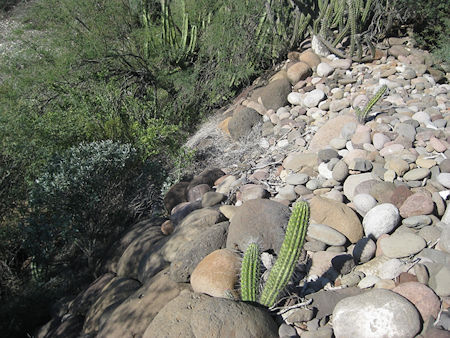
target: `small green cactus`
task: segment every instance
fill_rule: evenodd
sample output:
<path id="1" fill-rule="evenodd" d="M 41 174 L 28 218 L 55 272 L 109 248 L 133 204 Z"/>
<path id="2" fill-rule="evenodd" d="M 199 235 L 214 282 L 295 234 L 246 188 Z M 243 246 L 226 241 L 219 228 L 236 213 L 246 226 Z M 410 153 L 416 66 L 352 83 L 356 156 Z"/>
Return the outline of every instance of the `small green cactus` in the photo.
<path id="1" fill-rule="evenodd" d="M 376 92 L 374 96 L 362 110 L 358 107 L 355 107 L 355 112 L 357 116 L 357 118 L 360 123 L 364 123 L 366 120 L 367 116 L 369 112 L 372 108 L 384 94 L 388 86 L 384 85 Z"/>
<path id="2" fill-rule="evenodd" d="M 240 279 L 241 285 L 241 300 L 246 301 L 257 302 L 257 290 L 259 282 L 260 263 L 259 258 L 259 249 L 257 243 L 250 243 L 245 252 L 241 268 L 241 275 Z"/>
<path id="3" fill-rule="evenodd" d="M 278 258 L 275 263 L 270 272 L 259 301 L 259 303 L 268 307 L 272 307 L 275 303 L 279 294 L 286 286 L 292 276 L 296 264 L 299 258 L 308 227 L 310 210 L 307 202 L 301 201 L 295 205 L 287 227 L 285 238 L 282 244 Z"/>
<path id="4" fill-rule="evenodd" d="M 296 264 L 300 255 L 309 222 L 309 206 L 307 202 L 301 201 L 295 205 L 287 227 L 285 238 L 281 247 L 278 258 L 271 270 L 261 295 L 259 299 L 259 303 L 268 307 L 272 307 L 275 303 L 281 291 L 284 289 L 291 278 Z M 257 243 L 251 243 L 246 250 L 241 267 L 241 298 L 245 301 L 257 301 L 257 292 L 259 281 L 259 249 Z"/>

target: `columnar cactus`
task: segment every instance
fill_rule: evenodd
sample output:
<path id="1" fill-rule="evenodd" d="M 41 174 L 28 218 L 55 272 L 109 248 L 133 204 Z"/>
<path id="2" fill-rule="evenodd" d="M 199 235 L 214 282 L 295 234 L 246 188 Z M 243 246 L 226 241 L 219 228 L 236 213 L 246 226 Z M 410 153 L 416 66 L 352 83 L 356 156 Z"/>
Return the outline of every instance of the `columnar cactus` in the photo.
<path id="1" fill-rule="evenodd" d="M 259 255 L 259 249 L 257 243 L 250 243 L 245 252 L 241 268 L 241 275 L 240 279 L 241 285 L 241 297 L 243 301 L 257 302 L 257 292 L 259 281 L 260 266 Z"/>
<path id="2" fill-rule="evenodd" d="M 259 301 L 263 305 L 270 307 L 274 305 L 279 294 L 286 286 L 293 274 L 294 268 L 298 261 L 306 234 L 309 221 L 309 216 L 310 212 L 308 202 L 301 201 L 295 205 L 287 227 L 285 238 L 282 244 L 278 258 L 275 263 L 270 272 Z"/>

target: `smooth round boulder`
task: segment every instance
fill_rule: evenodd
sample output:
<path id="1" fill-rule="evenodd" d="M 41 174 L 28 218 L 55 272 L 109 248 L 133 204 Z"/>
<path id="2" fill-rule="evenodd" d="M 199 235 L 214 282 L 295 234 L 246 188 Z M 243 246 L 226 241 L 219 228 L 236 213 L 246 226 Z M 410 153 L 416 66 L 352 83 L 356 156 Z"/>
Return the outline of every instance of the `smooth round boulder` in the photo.
<path id="1" fill-rule="evenodd" d="M 379 243 L 381 249 L 384 255 L 391 258 L 398 258 L 407 257 L 411 255 L 415 254 L 421 251 L 426 245 L 425 240 L 421 237 L 413 233 L 405 232 L 400 233 L 395 233 L 388 237 L 381 239 Z"/>
<path id="2" fill-rule="evenodd" d="M 281 203 L 265 199 L 256 199 L 245 202 L 238 208 L 230 221 L 228 232 L 226 247 L 232 250 L 239 250 L 244 251 L 250 241 L 257 240 L 262 251 L 272 250 L 278 254 L 285 235 L 284 230 L 288 223 L 291 213 L 289 208 Z"/>
<path id="3" fill-rule="evenodd" d="M 399 211 L 393 204 L 388 203 L 384 203 L 376 206 L 367 212 L 367 213 L 364 217 L 362 225 L 364 229 L 365 235 L 369 237 L 373 237 L 376 239 L 383 234 L 386 234 L 392 231 L 398 224 L 400 220 L 400 216 Z"/>
<path id="4" fill-rule="evenodd" d="M 278 327 L 266 309 L 230 299 L 214 298 L 199 294 L 183 291 L 180 295 L 171 301 L 160 311 L 147 328 L 144 333 L 143 338 L 177 337 L 247 337 L 278 338 Z"/>
<path id="5" fill-rule="evenodd" d="M 360 337 L 371 338 L 388 337 L 393 338 L 414 337 L 421 329 L 420 315 L 415 307 L 405 298 L 394 292 L 384 289 L 375 289 L 366 293 L 352 297 L 345 298 L 338 303 L 334 309 L 333 314 L 333 328 L 336 338 Z"/>
<path id="6" fill-rule="evenodd" d="M 344 245 L 346 241 L 346 237 L 338 231 L 326 225 L 322 224 L 317 224 L 313 223 L 308 226 L 307 235 L 312 238 L 319 241 L 323 242 L 329 245 L 338 246 Z"/>
<path id="7" fill-rule="evenodd" d="M 429 319 L 430 315 L 437 319 L 438 314 L 440 310 L 440 301 L 432 289 L 421 283 L 412 281 L 412 282 L 401 283 L 392 290 L 397 293 L 409 300 L 409 301 L 415 305 L 421 315 L 424 322 Z"/>
<path id="8" fill-rule="evenodd" d="M 214 297 L 220 297 L 227 298 L 233 295 L 236 283 L 239 275 L 241 257 L 227 249 L 220 249 L 214 251 L 201 260 L 192 273 L 190 281 L 192 288 L 195 292 L 204 293 Z"/>

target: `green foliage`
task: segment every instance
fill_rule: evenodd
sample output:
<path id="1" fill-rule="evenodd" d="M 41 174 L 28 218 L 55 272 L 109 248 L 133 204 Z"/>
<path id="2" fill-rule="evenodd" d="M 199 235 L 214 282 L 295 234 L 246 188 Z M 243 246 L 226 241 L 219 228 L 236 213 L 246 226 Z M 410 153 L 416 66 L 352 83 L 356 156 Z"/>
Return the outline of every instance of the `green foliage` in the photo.
<path id="1" fill-rule="evenodd" d="M 379 100 L 384 94 L 387 89 L 387 85 L 383 85 L 375 94 L 367 104 L 362 110 L 358 107 L 355 107 L 355 112 L 357 116 L 358 121 L 363 124 L 366 120 L 368 114 L 372 108 Z"/>
<path id="2" fill-rule="evenodd" d="M 94 273 L 103 252 L 110 243 L 127 224 L 127 205 L 133 177 L 137 175 L 138 157 L 132 146 L 106 141 L 78 145 L 50 161 L 48 168 L 36 181 L 31 192 L 30 202 L 31 214 L 25 230 L 28 235 L 26 242 L 28 249 L 38 266 L 46 268 L 55 265 L 65 264 L 71 266 L 86 262 L 90 272 Z"/>
<path id="3" fill-rule="evenodd" d="M 250 243 L 245 252 L 241 268 L 241 275 L 240 279 L 241 283 L 241 300 L 246 301 L 256 302 L 257 298 L 257 291 L 259 283 L 259 267 L 260 263 L 259 258 L 259 246 L 255 243 Z"/>
<path id="4" fill-rule="evenodd" d="M 309 222 L 309 214 L 310 212 L 308 203 L 304 201 L 295 203 L 286 231 L 285 237 L 276 261 L 270 272 L 259 299 L 259 303 L 270 308 L 275 305 L 277 299 L 291 278 L 300 255 Z M 257 243 L 252 243 L 247 247 L 241 267 L 241 298 L 245 301 L 256 301 L 259 277 L 259 251 Z"/>
<path id="5" fill-rule="evenodd" d="M 450 63 L 450 53 L 449 49 L 450 41 L 450 2 L 447 0 L 442 1 L 440 0 L 420 0 L 416 1 L 408 0 L 397 0 L 396 4 L 396 8 L 404 14 L 404 20 L 413 26 L 415 37 L 420 47 L 430 49 L 436 53 L 443 60 Z"/>

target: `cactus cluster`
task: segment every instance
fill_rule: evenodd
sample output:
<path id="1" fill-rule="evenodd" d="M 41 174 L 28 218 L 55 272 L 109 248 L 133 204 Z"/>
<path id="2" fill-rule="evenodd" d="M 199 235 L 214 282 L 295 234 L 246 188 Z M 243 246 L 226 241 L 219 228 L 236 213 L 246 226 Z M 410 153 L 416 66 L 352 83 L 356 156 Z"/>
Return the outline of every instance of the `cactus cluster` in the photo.
<path id="1" fill-rule="evenodd" d="M 279 253 L 278 258 L 269 273 L 267 281 L 258 300 L 259 303 L 270 308 L 275 304 L 278 297 L 285 287 L 291 278 L 301 252 L 309 221 L 309 206 L 307 202 L 302 201 L 295 203 L 286 231 L 285 237 Z M 245 301 L 256 301 L 259 277 L 259 250 L 256 243 L 251 243 L 246 250 L 242 264 L 241 271 L 241 298 Z"/>
<path id="2" fill-rule="evenodd" d="M 355 111 L 357 118 L 360 123 L 364 123 L 366 120 L 368 114 L 372 108 L 384 94 L 388 86 L 384 85 L 376 92 L 376 93 L 368 103 L 362 110 L 358 107 L 355 107 Z"/>
<path id="3" fill-rule="evenodd" d="M 363 61 L 363 44 L 366 44 L 372 55 L 366 58 L 373 58 L 375 49 L 371 41 L 371 37 L 368 36 L 369 30 L 365 31 L 371 11 L 373 8 L 373 0 L 318 0 L 319 16 L 314 20 L 313 27 L 313 34 L 318 37 L 323 44 L 334 53 L 341 57 L 347 57 L 336 48 L 337 44 L 343 41 L 344 37 L 350 35 L 350 55 L 354 60 Z M 337 34 L 333 34 L 333 30 L 337 30 Z M 357 54 L 354 56 L 356 50 Z"/>

